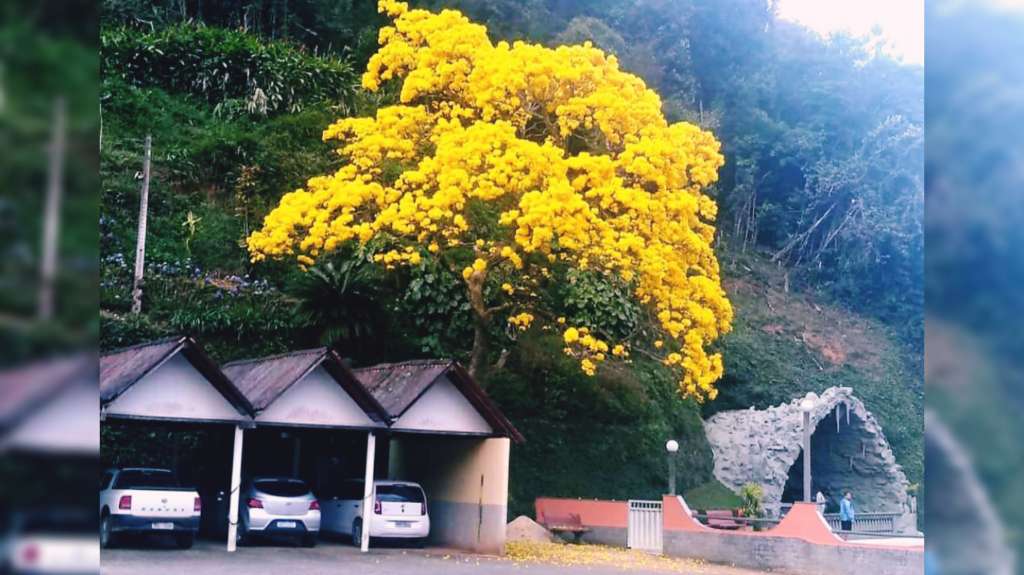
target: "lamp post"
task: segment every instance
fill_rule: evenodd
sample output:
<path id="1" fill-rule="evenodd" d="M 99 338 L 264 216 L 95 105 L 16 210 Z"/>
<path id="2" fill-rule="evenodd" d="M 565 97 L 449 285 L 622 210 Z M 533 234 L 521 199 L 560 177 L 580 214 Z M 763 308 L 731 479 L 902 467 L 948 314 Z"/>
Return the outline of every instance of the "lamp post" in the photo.
<path id="1" fill-rule="evenodd" d="M 678 452 L 679 446 L 678 442 L 674 440 L 669 440 L 666 444 L 666 449 L 668 454 L 669 472 L 669 494 L 674 496 L 676 493 L 676 467 L 675 454 Z"/>
<path id="2" fill-rule="evenodd" d="M 800 402 L 800 408 L 802 412 L 803 424 L 803 502 L 811 502 L 811 441 L 810 414 L 815 406 L 815 401 L 808 396 Z"/>

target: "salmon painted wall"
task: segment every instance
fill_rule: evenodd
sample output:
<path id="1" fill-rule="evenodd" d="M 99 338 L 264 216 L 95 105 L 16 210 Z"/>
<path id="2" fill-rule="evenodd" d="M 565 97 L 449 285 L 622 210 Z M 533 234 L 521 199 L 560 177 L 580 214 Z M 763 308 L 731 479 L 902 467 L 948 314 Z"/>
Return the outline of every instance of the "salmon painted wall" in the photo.
<path id="1" fill-rule="evenodd" d="M 832 532 L 824 518 L 818 512 L 816 506 L 812 503 L 797 502 L 781 521 L 772 528 L 762 531 L 728 531 L 710 528 L 702 524 L 692 516 L 692 512 L 682 497 L 664 495 L 663 500 L 663 527 L 666 532 L 710 533 L 720 536 L 789 538 L 802 540 L 812 544 L 863 547 L 863 545 L 847 541 Z M 923 551 L 923 547 L 893 547 L 894 549 Z M 871 545 L 875 548 L 885 548 L 885 545 Z"/>
<path id="2" fill-rule="evenodd" d="M 741 567 L 795 573 L 828 573 L 832 575 L 862 575 L 866 573 L 879 573 L 887 575 L 920 575 L 923 571 L 923 546 L 909 547 L 847 542 L 832 532 L 813 504 L 797 503 L 777 526 L 764 531 L 726 531 L 705 527 L 694 518 L 682 497 L 664 496 L 663 501 L 663 551 L 666 555 L 692 558 L 714 563 L 726 563 Z"/>
<path id="3" fill-rule="evenodd" d="M 707 527 L 694 518 L 683 497 L 664 495 L 663 500 L 663 527 L 666 533 L 675 532 L 705 533 L 726 537 L 780 537 L 797 539 L 815 544 L 863 547 L 856 543 L 850 543 L 833 533 L 826 522 L 818 513 L 814 504 L 797 503 L 781 522 L 772 528 L 762 531 L 727 531 Z M 583 526 L 628 529 L 628 501 L 588 500 L 561 498 L 537 498 L 535 502 L 535 517 L 538 523 L 544 524 L 547 519 L 555 520 L 578 514 Z M 903 551 L 914 547 L 898 547 Z M 872 545 L 881 549 L 886 546 Z"/>
<path id="4" fill-rule="evenodd" d="M 610 501 L 555 498 L 537 498 L 535 504 L 536 522 L 543 524 L 546 518 L 564 518 L 570 515 L 579 515 L 584 526 L 599 527 L 628 528 L 628 503 L 624 501 Z"/>

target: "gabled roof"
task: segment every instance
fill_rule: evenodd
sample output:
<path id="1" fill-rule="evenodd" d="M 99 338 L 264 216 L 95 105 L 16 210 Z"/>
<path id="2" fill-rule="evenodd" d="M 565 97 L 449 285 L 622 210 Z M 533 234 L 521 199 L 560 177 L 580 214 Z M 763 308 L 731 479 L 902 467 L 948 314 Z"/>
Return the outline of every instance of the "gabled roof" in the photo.
<path id="1" fill-rule="evenodd" d="M 263 358 L 235 361 L 225 365 L 223 371 L 235 384 L 253 406 L 256 413 L 262 412 L 293 385 L 321 365 L 373 421 L 387 422 L 387 412 L 363 386 L 335 352 L 327 348 L 317 348 L 286 353 Z"/>
<path id="2" fill-rule="evenodd" d="M 390 418 L 397 419 L 418 399 L 437 378 L 444 374 L 453 362 L 441 360 L 415 360 L 398 363 L 376 365 L 353 370 L 355 375 L 362 384 L 386 410 Z"/>
<path id="3" fill-rule="evenodd" d="M 100 357 L 100 405 L 110 404 L 141 379 L 162 365 L 178 353 L 183 354 L 189 361 L 242 415 L 252 416 L 253 408 L 242 393 L 203 350 L 195 340 L 187 336 L 176 336 L 115 350 Z"/>
<path id="4" fill-rule="evenodd" d="M 132 385 L 168 358 L 183 345 L 184 337 L 176 336 L 119 349 L 102 356 L 100 360 L 100 393 L 101 403 L 106 404 L 120 395 Z"/>
<path id="5" fill-rule="evenodd" d="M 517 442 L 525 441 L 523 437 L 486 394 L 473 377 L 454 360 L 415 360 L 398 363 L 378 365 L 352 370 L 356 377 L 386 411 L 391 423 L 401 417 L 442 375 L 446 375 L 499 435 L 506 436 Z"/>
<path id="6" fill-rule="evenodd" d="M 95 378 L 96 360 L 95 355 L 81 354 L 72 356 L 37 361 L 0 372 L 0 429 L 10 427 L 57 396 L 68 386 L 87 377 Z"/>
<path id="7" fill-rule="evenodd" d="M 370 419 L 391 426 L 444 375 L 488 423 L 495 434 L 520 442 L 524 439 L 465 369 L 453 360 L 423 360 L 379 365 L 353 370 L 349 369 L 337 353 L 327 348 L 319 348 L 297 351 L 264 358 L 231 362 L 221 370 L 191 337 L 178 336 L 112 351 L 100 358 L 100 393 L 101 407 L 110 404 L 144 377 L 180 353 L 243 415 L 253 418 L 272 404 L 292 386 L 318 367 L 323 367 Z"/>

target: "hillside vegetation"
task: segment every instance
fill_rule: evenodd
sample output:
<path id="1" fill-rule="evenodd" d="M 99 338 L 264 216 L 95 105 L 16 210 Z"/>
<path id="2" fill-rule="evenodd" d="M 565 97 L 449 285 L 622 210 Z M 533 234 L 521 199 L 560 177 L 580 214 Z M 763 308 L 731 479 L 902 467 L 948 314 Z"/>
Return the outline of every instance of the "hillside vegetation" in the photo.
<path id="1" fill-rule="evenodd" d="M 466 10 L 481 12 L 501 35 L 574 42 L 589 39 L 622 53 L 623 64 L 663 89 L 667 114 L 702 121 L 724 139 L 726 160 L 721 185 L 718 253 L 727 293 L 735 308 L 734 330 L 720 344 L 726 365 L 718 399 L 701 405 L 681 399 L 663 366 L 642 356 L 605 366 L 593 377 L 586 377 L 547 332 L 532 329 L 497 347 L 482 383 L 528 440 L 512 450 L 510 514 L 530 513 L 536 496 L 625 498 L 656 497 L 665 486 L 664 440 L 680 439 L 681 489 L 699 488 L 711 480 L 711 454 L 699 421 L 717 410 L 771 405 L 835 385 L 850 385 L 877 415 L 912 483 L 922 480 L 921 386 L 914 250 L 920 247 L 900 229 L 871 227 L 914 225 L 912 178 L 885 179 L 886 193 L 911 207 L 889 212 L 881 199 L 861 195 L 860 180 L 879 181 L 876 174 L 859 171 L 880 148 L 871 142 L 876 119 L 858 119 L 861 130 L 800 118 L 800 107 L 765 112 L 758 123 L 743 123 L 734 116 L 765 103 L 759 99 L 732 101 L 727 82 L 763 94 L 771 85 L 748 75 L 751 55 L 735 54 L 736 66 L 703 62 L 723 39 L 696 25 L 713 17 L 701 1 L 661 25 L 645 20 L 652 42 L 638 42 L 639 24 L 618 11 L 555 15 L 564 27 L 526 33 L 515 26 L 541 24 L 538 1 L 517 12 L 498 2 L 470 2 Z M 375 14 L 347 21 L 346 46 L 301 43 L 289 32 L 244 33 L 204 3 L 209 26 L 175 21 L 168 11 L 156 30 L 123 27 L 128 4 L 108 1 L 103 40 L 103 109 L 101 251 L 101 339 L 105 350 L 179 332 L 195 335 L 219 362 L 320 345 L 334 345 L 357 364 L 449 355 L 465 361 L 472 338 L 467 302 L 443 270 L 423 269 L 388 274 L 343 250 L 308 274 L 286 263 L 251 264 L 243 241 L 284 193 L 303 185 L 308 177 L 337 169 L 341 160 L 321 138 L 324 128 L 341 116 L 365 115 L 396 98 L 392 90 L 372 95 L 355 88 L 365 57 L 363 39 L 381 25 Z M 143 314 L 128 313 L 144 138 L 153 136 L 153 161 Z M 827 204 L 819 209 L 818 181 L 831 176 L 831 190 L 865 209 L 835 222 Z M 601 290 L 571 296 L 591 313 L 606 313 L 616 298 Z M 849 45 L 830 48 L 833 81 L 850 71 L 841 65 L 861 53 Z M 653 40 L 667 42 L 673 30 L 688 33 L 690 51 L 676 45 L 671 55 Z M 879 141 L 898 143 L 914 129 L 886 123 Z M 874 71 L 902 78 L 902 68 L 879 56 Z M 830 103 L 844 114 L 858 116 L 862 102 Z M 809 250 L 804 256 L 782 252 L 795 238 Z M 740 4 L 740 16 L 761 18 L 753 5 Z M 876 97 L 860 79 L 854 83 L 867 99 Z M 812 42 L 803 33 L 790 31 L 789 41 Z M 752 189 L 764 199 L 742 208 Z M 257 62 L 271 80 L 253 80 Z M 166 69 L 179 51 L 182 69 Z M 315 30 L 304 12 L 293 17 Z M 210 74 L 207 82 L 188 81 L 196 74 Z M 157 45 L 160 58 L 141 57 Z M 903 164 L 891 172 L 914 173 Z M 797 65 L 783 60 L 773 70 Z"/>

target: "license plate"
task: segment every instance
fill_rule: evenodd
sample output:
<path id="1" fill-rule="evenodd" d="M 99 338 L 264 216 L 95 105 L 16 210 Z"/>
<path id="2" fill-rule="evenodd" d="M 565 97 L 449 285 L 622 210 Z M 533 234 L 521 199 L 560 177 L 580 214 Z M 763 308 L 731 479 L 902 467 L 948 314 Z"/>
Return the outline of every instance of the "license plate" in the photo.
<path id="1" fill-rule="evenodd" d="M 297 524 L 293 521 L 279 521 L 276 525 L 280 528 L 295 528 Z"/>
<path id="2" fill-rule="evenodd" d="M 155 530 L 173 530 L 175 525 L 171 522 L 158 522 L 156 523 L 152 523 L 151 527 Z"/>
<path id="3" fill-rule="evenodd" d="M 401 528 L 407 528 L 412 526 L 412 522 L 404 521 L 398 521 L 394 522 L 395 526 Z"/>

